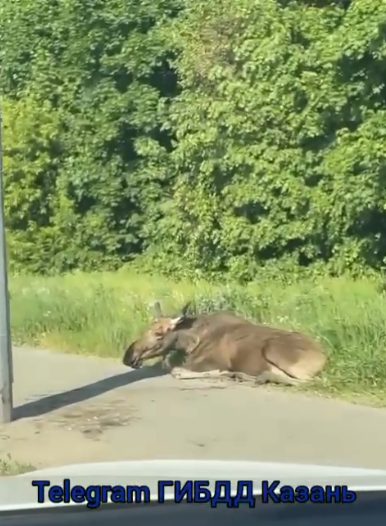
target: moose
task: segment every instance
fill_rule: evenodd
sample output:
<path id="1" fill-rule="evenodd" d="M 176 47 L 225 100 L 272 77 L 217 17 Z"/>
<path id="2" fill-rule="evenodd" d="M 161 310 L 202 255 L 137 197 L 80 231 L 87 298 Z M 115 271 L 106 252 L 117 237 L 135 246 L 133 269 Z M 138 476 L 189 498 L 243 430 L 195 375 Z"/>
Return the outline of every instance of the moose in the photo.
<path id="1" fill-rule="evenodd" d="M 188 315 L 191 301 L 183 307 L 179 313 L 173 316 L 164 316 L 159 301 L 154 306 L 155 314 L 154 319 L 142 337 L 130 344 L 124 355 L 123 364 L 129 367 L 138 368 L 142 366 L 144 360 L 161 356 L 169 371 L 175 378 L 183 379 L 227 377 L 243 381 L 251 381 L 257 384 L 264 384 L 268 382 L 279 384 L 294 385 L 310 381 L 323 369 L 326 363 L 326 356 L 321 346 L 310 337 L 299 332 L 288 331 L 249 321 L 231 312 L 221 311 L 208 314 Z M 182 352 L 185 358 L 184 367 L 172 367 L 167 357 L 172 350 Z"/>

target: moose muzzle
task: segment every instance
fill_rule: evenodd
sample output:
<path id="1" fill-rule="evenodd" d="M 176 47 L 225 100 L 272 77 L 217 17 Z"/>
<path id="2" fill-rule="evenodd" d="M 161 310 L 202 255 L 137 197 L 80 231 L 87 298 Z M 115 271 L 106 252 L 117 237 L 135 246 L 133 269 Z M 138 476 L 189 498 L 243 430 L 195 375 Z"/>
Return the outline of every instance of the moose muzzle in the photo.
<path id="1" fill-rule="evenodd" d="M 141 367 L 143 362 L 142 355 L 142 353 L 136 349 L 136 342 L 133 342 L 127 349 L 124 355 L 123 360 L 123 364 L 128 367 L 130 367 L 134 369 L 137 369 Z"/>

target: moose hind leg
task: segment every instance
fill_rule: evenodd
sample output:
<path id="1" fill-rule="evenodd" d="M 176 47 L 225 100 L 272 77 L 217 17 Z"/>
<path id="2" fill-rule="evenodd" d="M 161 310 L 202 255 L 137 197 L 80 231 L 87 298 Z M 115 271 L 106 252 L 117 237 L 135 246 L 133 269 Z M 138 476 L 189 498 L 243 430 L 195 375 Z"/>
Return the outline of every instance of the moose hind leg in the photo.
<path id="1" fill-rule="evenodd" d="M 290 385 L 294 386 L 303 383 L 301 380 L 291 377 L 281 370 L 274 366 L 271 366 L 270 370 L 265 371 L 256 377 L 255 383 L 259 385 L 268 383 L 272 383 L 284 385 Z"/>

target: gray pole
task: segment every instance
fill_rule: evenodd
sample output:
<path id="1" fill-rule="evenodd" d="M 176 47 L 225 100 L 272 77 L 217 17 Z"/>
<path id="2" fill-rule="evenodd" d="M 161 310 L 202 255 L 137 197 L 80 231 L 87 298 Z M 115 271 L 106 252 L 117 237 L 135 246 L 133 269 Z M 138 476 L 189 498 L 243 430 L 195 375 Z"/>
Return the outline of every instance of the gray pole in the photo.
<path id="1" fill-rule="evenodd" d="M 3 183 L 3 167 L 2 144 L 2 110 L 0 101 L 0 391 L 1 395 L 0 404 L 0 424 L 7 423 L 12 420 L 13 402 L 13 398 L 12 385 L 13 381 L 12 354 L 12 345 L 10 325 L 10 316 L 6 248 L 5 237 L 4 214 Z"/>

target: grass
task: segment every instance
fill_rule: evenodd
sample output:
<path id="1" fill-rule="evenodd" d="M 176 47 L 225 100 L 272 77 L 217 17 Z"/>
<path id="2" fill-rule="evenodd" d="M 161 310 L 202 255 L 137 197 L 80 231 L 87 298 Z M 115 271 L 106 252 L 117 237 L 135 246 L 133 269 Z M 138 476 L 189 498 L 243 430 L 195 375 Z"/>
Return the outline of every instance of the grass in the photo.
<path id="1" fill-rule="evenodd" d="M 35 467 L 31 465 L 27 464 L 20 463 L 13 460 L 9 454 L 5 459 L 0 459 L 0 476 L 13 476 L 33 471 L 35 471 Z"/>
<path id="2" fill-rule="evenodd" d="M 249 318 L 289 329 L 299 329 L 317 337 L 322 343 L 330 357 L 327 370 L 306 389 L 329 395 L 364 400 L 386 406 L 386 296 L 375 281 L 365 279 L 357 281 L 341 278 L 287 285 L 274 282 L 261 282 L 242 287 L 231 283 L 218 286 L 203 282 L 195 283 L 174 283 L 165 279 L 138 275 L 125 269 L 115 273 L 87 274 L 80 273 L 56 278 L 14 277 L 10 281 L 13 340 L 18 343 L 27 343 L 72 352 L 120 358 L 126 345 L 139 335 L 151 317 L 151 305 L 156 300 L 161 300 L 165 312 L 176 310 L 185 302 L 194 298 L 199 311 L 228 308 Z"/>

